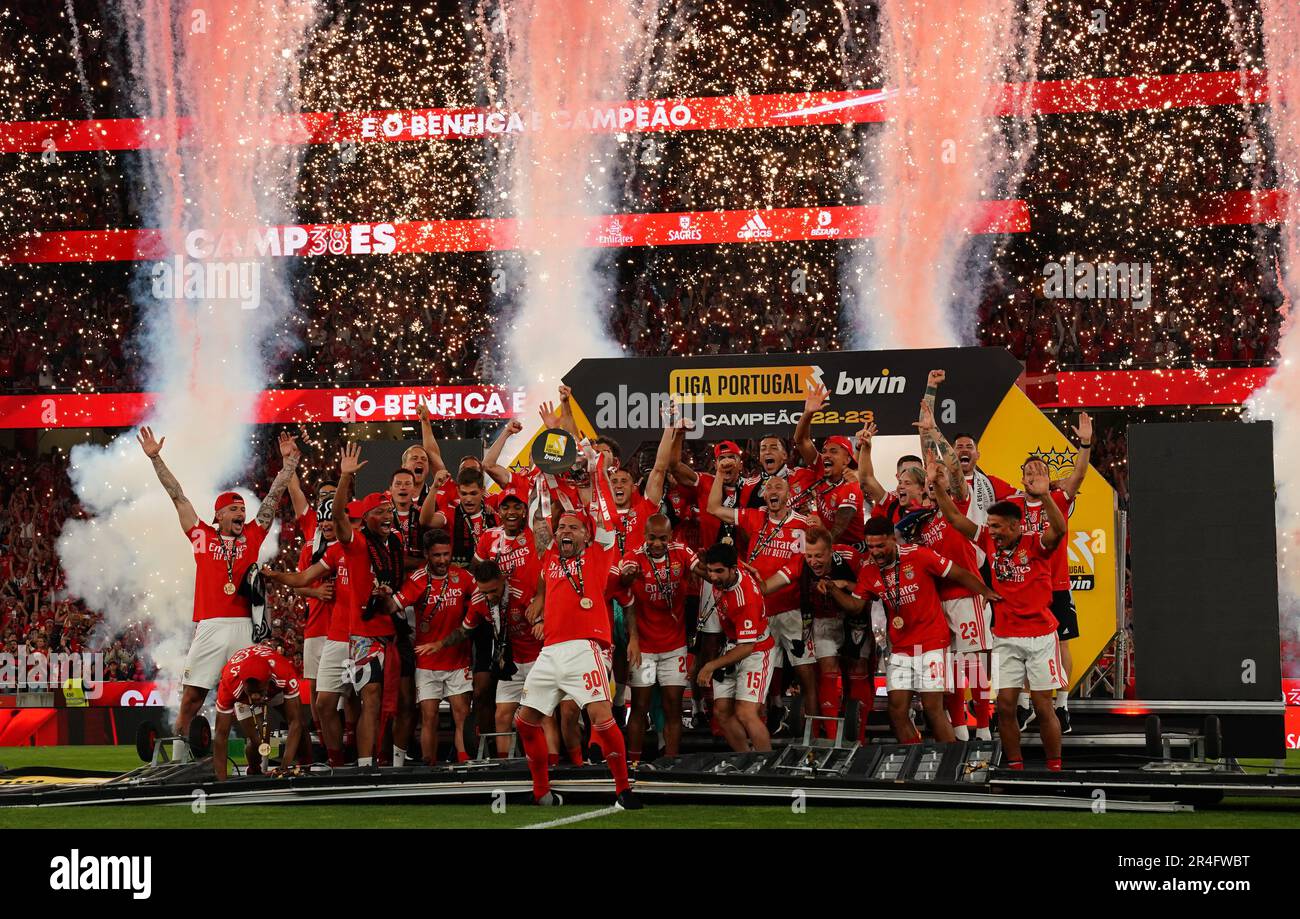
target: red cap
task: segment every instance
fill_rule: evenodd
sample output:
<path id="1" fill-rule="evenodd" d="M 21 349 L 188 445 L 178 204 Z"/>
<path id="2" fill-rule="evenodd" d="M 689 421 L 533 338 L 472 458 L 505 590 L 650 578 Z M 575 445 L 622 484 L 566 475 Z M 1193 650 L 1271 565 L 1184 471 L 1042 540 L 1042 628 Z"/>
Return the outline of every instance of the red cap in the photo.
<path id="1" fill-rule="evenodd" d="M 557 524 L 561 518 L 568 516 L 576 518 L 582 523 L 587 533 L 589 539 L 594 537 L 595 529 L 595 525 L 594 521 L 590 515 L 584 511 L 575 509 L 576 510 L 564 510 L 555 518 Z"/>
<path id="2" fill-rule="evenodd" d="M 350 517 L 354 516 L 360 518 L 386 503 L 391 503 L 391 499 L 387 492 L 373 492 L 358 500 L 349 504 L 348 511 Z M 357 511 L 354 515 L 354 506 Z"/>
<path id="3" fill-rule="evenodd" d="M 224 508 L 236 502 L 243 502 L 243 497 L 237 493 L 232 491 L 223 493 L 217 497 L 214 506 L 214 514 L 219 512 Z"/>
<path id="4" fill-rule="evenodd" d="M 843 435 L 832 435 L 824 439 L 823 448 L 824 449 L 833 445 L 839 447 L 845 451 L 852 460 L 855 451 L 849 438 Z"/>
<path id="5" fill-rule="evenodd" d="M 738 457 L 744 453 L 737 444 L 731 441 L 723 441 L 715 445 L 714 449 L 715 459 L 719 458 L 725 454 L 732 454 Z"/>

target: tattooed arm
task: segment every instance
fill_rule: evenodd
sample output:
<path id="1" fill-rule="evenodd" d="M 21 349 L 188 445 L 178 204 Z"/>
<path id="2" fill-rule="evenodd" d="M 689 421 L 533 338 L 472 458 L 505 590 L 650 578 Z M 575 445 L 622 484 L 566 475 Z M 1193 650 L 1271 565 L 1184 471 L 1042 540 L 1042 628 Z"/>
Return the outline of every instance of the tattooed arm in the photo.
<path id="1" fill-rule="evenodd" d="M 174 475 L 165 464 L 160 455 L 165 438 L 155 439 L 152 430 L 148 427 L 142 427 L 137 438 L 146 456 L 150 458 L 159 480 L 176 508 L 182 529 L 188 534 L 199 522 L 198 515 Z"/>
<path id="2" fill-rule="evenodd" d="M 268 528 L 274 517 L 281 499 L 291 480 L 295 475 L 301 454 L 296 444 L 296 438 L 286 432 L 281 432 L 279 439 L 279 447 L 283 462 L 282 468 L 275 478 L 256 515 L 255 522 L 263 529 Z"/>

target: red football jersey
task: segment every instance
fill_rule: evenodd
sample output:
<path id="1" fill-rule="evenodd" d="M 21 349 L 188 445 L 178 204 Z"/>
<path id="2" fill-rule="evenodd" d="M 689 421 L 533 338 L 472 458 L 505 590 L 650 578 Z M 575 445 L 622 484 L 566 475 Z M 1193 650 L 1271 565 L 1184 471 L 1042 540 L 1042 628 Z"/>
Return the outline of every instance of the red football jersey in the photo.
<path id="1" fill-rule="evenodd" d="M 738 528 L 748 536 L 748 546 L 743 559 L 757 569 L 764 581 L 778 571 L 802 559 L 804 548 L 804 534 L 809 525 L 808 517 L 790 510 L 786 519 L 779 524 L 772 521 L 767 510 L 741 509 L 736 512 Z M 795 582 L 766 596 L 766 606 L 769 616 L 800 608 L 799 586 Z"/>
<path id="2" fill-rule="evenodd" d="M 303 633 L 304 638 L 322 637 L 327 635 L 333 611 L 334 602 L 307 597 L 306 601 L 308 616 Z M 304 544 L 300 553 L 298 571 L 304 571 L 312 565 L 313 545 L 308 539 Z M 310 587 L 318 587 L 328 582 L 328 578 L 321 578 L 311 582 Z"/>
<path id="3" fill-rule="evenodd" d="M 542 576 L 545 585 L 544 616 L 544 646 L 574 640 L 594 640 L 607 646 L 611 643 L 611 617 L 608 600 L 620 591 L 617 567 L 618 558 L 614 551 L 594 543 L 587 546 L 579 556 L 567 560 L 560 557 L 557 545 L 552 545 L 541 558 Z M 583 608 L 581 600 L 591 600 L 590 607 Z"/>
<path id="4" fill-rule="evenodd" d="M 463 569 L 453 565 L 444 578 L 432 577 L 425 566 L 412 573 L 396 596 L 399 607 L 415 606 L 416 626 L 413 644 L 417 646 L 446 638 L 463 621 L 469 598 L 475 587 L 473 578 Z M 467 640 L 446 647 L 434 654 L 418 654 L 416 664 L 418 669 L 437 671 L 457 670 L 469 667 L 471 646 Z"/>
<path id="5" fill-rule="evenodd" d="M 484 532 L 480 537 L 475 549 L 475 558 L 496 561 L 510 583 L 520 586 L 530 597 L 535 593 L 540 562 L 533 532 L 526 528 L 515 536 L 508 535 L 502 527 L 494 527 Z"/>
<path id="6" fill-rule="evenodd" d="M 532 624 L 527 622 L 526 611 L 535 591 L 531 589 L 526 591 L 509 583 L 503 598 L 504 610 L 512 660 L 516 665 L 528 663 L 536 660 L 543 646 L 542 641 L 534 637 Z M 482 593 L 476 590 L 472 596 L 463 623 L 464 629 L 472 629 L 485 622 L 493 624 L 494 630 L 500 627 L 501 609 L 491 607 Z"/>
<path id="7" fill-rule="evenodd" d="M 686 645 L 684 608 L 691 572 L 697 560 L 695 552 L 685 545 L 670 542 L 666 556 L 658 560 L 650 557 L 644 544 L 628 553 L 623 560 L 635 563 L 640 571 L 631 584 L 640 649 L 646 653 L 665 653 L 678 650 Z"/>
<path id="8" fill-rule="evenodd" d="M 774 640 L 769 631 L 763 593 L 758 580 L 746 569 L 738 569 L 738 581 L 728 589 L 714 587 L 715 608 L 724 634 L 732 644 L 753 642 L 755 651 L 768 650 L 774 646 Z"/>
<path id="9" fill-rule="evenodd" d="M 904 506 L 899 500 L 896 494 L 888 491 L 885 496 L 880 502 L 873 505 L 871 512 L 871 517 L 883 517 L 895 526 L 900 519 L 913 511 L 920 509 L 923 505 L 915 504 Z"/>
<path id="10" fill-rule="evenodd" d="M 1006 499 L 1020 506 L 1023 515 L 1022 528 L 1025 533 L 1032 534 L 1048 531 L 1048 518 L 1040 500 L 1032 499 L 1022 493 L 1018 493 Z M 1070 583 L 1068 559 L 1068 548 L 1069 536 L 1068 532 L 1053 552 L 1052 561 L 1052 590 L 1061 591 L 1070 590 Z M 1065 496 L 1060 489 L 1052 489 L 1049 493 L 1066 519 L 1068 531 L 1068 521 L 1073 511 L 1074 502 Z"/>
<path id="11" fill-rule="evenodd" d="M 1057 629 L 1057 621 L 1050 611 L 1052 596 L 1051 554 L 1043 546 L 1041 533 L 1025 534 L 1007 551 L 998 550 L 986 527 L 980 526 L 976 535 L 976 542 L 988 557 L 994 591 L 1004 599 L 993 606 L 993 634 L 1003 637 L 1033 637 L 1049 634 Z"/>
<path id="12" fill-rule="evenodd" d="M 648 519 L 660 512 L 659 507 L 634 491 L 629 509 L 617 509 L 618 519 L 618 528 L 615 534 L 615 547 L 620 557 L 626 555 L 645 543 L 645 526 Z"/>
<path id="13" fill-rule="evenodd" d="M 862 599 L 869 595 L 882 601 L 888 621 L 890 644 L 895 653 L 911 655 L 948 647 L 951 641 L 950 629 L 940 603 L 938 581 L 951 571 L 953 562 L 922 546 L 898 545 L 898 559 L 882 571 L 874 561 L 862 567 L 854 594 Z"/>
<path id="14" fill-rule="evenodd" d="M 390 636 L 396 634 L 391 616 L 386 614 L 376 615 L 365 621 L 362 616 L 376 584 L 370 558 L 367 540 L 358 528 L 353 528 L 351 541 L 347 543 L 337 542 L 328 548 L 321 561 L 336 571 L 335 594 L 336 611 L 345 613 L 347 634 L 339 640 L 347 640 L 351 635 L 377 637 Z M 333 639 L 338 632 L 332 621 L 329 637 Z M 336 614 L 333 619 L 341 618 Z"/>
<path id="15" fill-rule="evenodd" d="M 298 675 L 292 663 L 276 651 L 264 645 L 253 645 L 236 652 L 222 668 L 217 692 L 216 709 L 219 713 L 232 714 L 236 703 L 247 703 L 246 692 L 246 680 L 253 676 L 260 680 L 264 679 L 263 668 L 269 671 L 268 684 L 265 689 L 268 699 L 282 693 L 286 699 L 299 698 Z"/>
<path id="16" fill-rule="evenodd" d="M 940 512 L 936 512 L 918 534 L 918 542 L 952 561 L 959 566 L 973 573 L 978 572 L 980 567 L 980 553 L 976 546 L 953 527 Z M 939 594 L 941 601 L 973 596 L 971 591 L 954 582 L 945 580 L 939 585 Z"/>
<path id="17" fill-rule="evenodd" d="M 250 602 L 237 592 L 250 566 L 256 561 L 267 532 L 254 521 L 245 523 L 242 536 L 232 539 L 222 537 L 215 526 L 201 520 L 188 532 L 196 565 L 193 622 L 221 618 L 251 618 Z M 227 593 L 226 586 L 233 583 L 236 591 Z"/>
<path id="18" fill-rule="evenodd" d="M 700 509 L 699 519 L 700 535 L 700 548 L 706 549 L 718 542 L 723 526 L 720 520 L 712 514 L 707 512 L 708 499 L 712 489 L 714 475 L 707 473 L 699 473 L 695 493 L 696 506 Z M 735 485 L 729 486 L 723 483 L 723 503 L 731 502 L 727 505 L 736 508 L 741 507 L 742 488 L 739 482 Z"/>
<path id="19" fill-rule="evenodd" d="M 798 590 L 801 579 L 806 576 L 811 582 L 808 594 L 813 608 L 814 618 L 837 619 L 844 615 L 844 610 L 828 596 L 815 589 L 815 584 L 818 578 L 804 560 L 800 558 L 783 567 L 780 573 Z M 864 565 L 868 564 L 869 557 L 852 546 L 844 544 L 835 544 L 832 548 L 831 572 L 826 576 L 832 580 L 840 579 L 856 581 Z"/>
<path id="20" fill-rule="evenodd" d="M 842 507 L 854 511 L 848 527 L 837 537 L 840 542 L 852 544 L 860 543 L 864 536 L 864 508 L 865 502 L 859 483 L 850 480 L 830 481 L 817 469 L 804 467 L 793 471 L 788 478 L 791 486 L 791 505 L 803 514 L 818 516 L 825 528 L 832 530 L 836 515 Z"/>

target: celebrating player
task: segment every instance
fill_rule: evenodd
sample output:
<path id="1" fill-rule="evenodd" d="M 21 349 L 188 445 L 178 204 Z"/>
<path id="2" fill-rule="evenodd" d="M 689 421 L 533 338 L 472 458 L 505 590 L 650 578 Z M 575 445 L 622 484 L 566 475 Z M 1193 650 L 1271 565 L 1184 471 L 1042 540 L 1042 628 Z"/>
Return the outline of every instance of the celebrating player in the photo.
<path id="1" fill-rule="evenodd" d="M 196 564 L 193 620 L 196 624 L 182 679 L 182 697 L 174 727 L 177 737 L 186 736 L 191 722 L 211 690 L 217 687 L 222 668 L 234 652 L 252 643 L 252 615 L 250 599 L 240 589 L 250 566 L 255 563 L 281 499 L 295 473 L 301 456 L 294 437 L 281 433 L 278 444 L 283 463 L 252 523 L 246 525 L 246 509 L 242 497 L 233 491 L 221 494 L 214 503 L 214 524 L 201 521 L 183 489 L 160 455 L 166 438 L 156 439 L 150 427 L 142 427 L 137 437 L 140 446 L 153 465 L 158 478 L 176 509 L 182 529 L 191 543 Z M 188 747 L 177 740 L 173 749 L 173 759 L 182 761 L 189 756 Z"/>
<path id="2" fill-rule="evenodd" d="M 586 711 L 593 739 L 599 744 L 616 785 L 616 806 L 627 810 L 641 807 L 629 785 L 624 740 L 612 713 L 609 683 L 611 624 L 607 601 L 619 587 L 617 561 L 613 553 L 591 542 L 592 530 L 588 518 L 578 512 L 562 513 L 555 527 L 556 542 L 543 557 L 537 592 L 527 613 L 530 622 L 543 624 L 543 648 L 526 679 L 515 723 L 532 773 L 534 801 L 545 806 L 563 803 L 549 788 L 547 743 L 540 721 L 553 712 L 563 697 L 570 696 Z"/>
<path id="3" fill-rule="evenodd" d="M 1019 726 L 1015 716 L 1021 687 L 1028 685 L 1049 770 L 1061 770 L 1061 729 L 1052 705 L 1051 692 L 1065 687 L 1056 620 L 1052 613 L 1052 555 L 1065 537 L 1067 522 L 1059 505 L 1049 497 L 1050 480 L 1045 465 L 1032 456 L 1023 469 L 1026 495 L 1042 508 L 1048 527 L 1033 535 L 1024 532 L 1022 507 L 1011 501 L 996 502 L 987 509 L 988 524 L 976 524 L 958 510 L 947 491 L 947 471 L 941 464 L 933 467 L 934 493 L 944 515 L 956 529 L 979 546 L 987 556 L 995 592 L 993 671 L 997 693 L 998 728 L 1007 765 L 1014 770 L 1023 768 Z"/>
<path id="4" fill-rule="evenodd" d="M 259 708 L 263 719 L 269 717 L 269 708 L 277 708 L 289 729 L 281 761 L 282 765 L 293 762 L 309 743 L 306 711 L 299 703 L 299 681 L 293 666 L 284 656 L 264 645 L 254 645 L 236 651 L 221 669 L 216 704 L 217 717 L 213 737 L 213 764 L 216 781 L 224 781 L 228 774 L 228 739 L 233 723 L 238 722 L 247 741 L 246 754 L 250 775 L 261 771 L 262 757 L 255 716 Z"/>

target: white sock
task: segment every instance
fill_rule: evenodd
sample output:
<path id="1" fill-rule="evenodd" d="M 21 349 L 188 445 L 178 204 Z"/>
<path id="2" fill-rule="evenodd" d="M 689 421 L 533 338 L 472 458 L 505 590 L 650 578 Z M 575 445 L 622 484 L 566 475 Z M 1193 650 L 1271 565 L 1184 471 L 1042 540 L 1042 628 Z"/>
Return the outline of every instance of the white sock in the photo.
<path id="1" fill-rule="evenodd" d="M 958 741 L 965 741 L 969 740 L 969 731 L 967 725 L 962 725 L 954 728 L 955 736 Z"/>
<path id="2" fill-rule="evenodd" d="M 1019 707 L 1027 709 L 1031 708 L 1030 695 L 1028 691 L 1021 691 L 1018 700 Z"/>
<path id="3" fill-rule="evenodd" d="M 1062 690 L 1056 694 L 1055 701 L 1055 707 L 1064 710 L 1068 710 L 1068 693 Z"/>
<path id="4" fill-rule="evenodd" d="M 407 755 L 406 750 L 398 747 L 394 746 L 393 751 L 393 765 L 398 767 L 406 765 Z"/>
<path id="5" fill-rule="evenodd" d="M 991 741 L 991 731 L 989 727 L 977 727 L 975 736 L 977 740 L 987 741 Z"/>
<path id="6" fill-rule="evenodd" d="M 360 757 L 359 755 L 357 762 L 357 766 L 363 768 L 372 766 L 373 762 L 373 757 Z"/>

